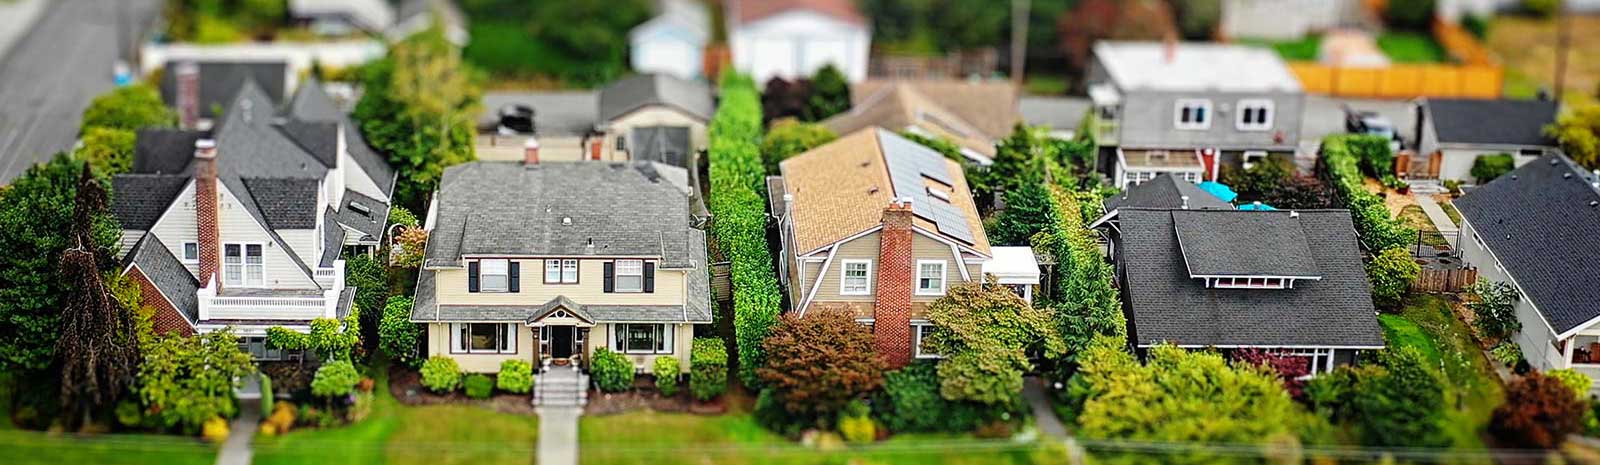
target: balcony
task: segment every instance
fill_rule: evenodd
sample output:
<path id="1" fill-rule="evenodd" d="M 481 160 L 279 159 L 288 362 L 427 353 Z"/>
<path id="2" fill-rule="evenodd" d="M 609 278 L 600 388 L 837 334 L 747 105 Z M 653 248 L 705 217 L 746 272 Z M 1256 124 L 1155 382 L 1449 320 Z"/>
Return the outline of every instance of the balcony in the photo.
<path id="1" fill-rule="evenodd" d="M 200 321 L 306 321 L 317 318 L 338 318 L 344 289 L 344 261 L 337 261 L 330 267 L 313 269 L 314 280 L 323 289 L 280 289 L 236 287 L 222 287 L 220 294 L 214 285 L 197 290 L 198 315 Z"/>

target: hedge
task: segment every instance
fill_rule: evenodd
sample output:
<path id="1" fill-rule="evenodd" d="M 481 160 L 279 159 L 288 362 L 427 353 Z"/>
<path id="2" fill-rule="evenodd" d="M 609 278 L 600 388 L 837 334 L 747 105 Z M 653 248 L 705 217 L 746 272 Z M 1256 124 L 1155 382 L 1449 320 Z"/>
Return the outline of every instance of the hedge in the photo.
<path id="1" fill-rule="evenodd" d="M 695 338 L 692 345 L 690 367 L 690 389 L 692 396 L 701 401 L 708 401 L 717 397 L 724 393 L 727 388 L 727 364 L 728 358 L 723 340 L 713 338 Z"/>
<path id="2" fill-rule="evenodd" d="M 1366 249 L 1375 252 L 1390 248 L 1408 246 L 1414 238 L 1415 230 L 1405 226 L 1389 212 L 1382 198 L 1366 190 L 1364 186 L 1364 177 L 1360 168 L 1361 161 L 1352 145 L 1372 144 L 1373 140 L 1384 141 L 1381 137 L 1358 135 L 1337 135 L 1324 139 L 1321 151 L 1320 165 L 1323 175 L 1334 188 L 1344 207 L 1350 210 L 1356 228 Z"/>
<path id="3" fill-rule="evenodd" d="M 764 195 L 764 166 L 758 149 L 761 127 L 761 108 L 754 84 L 746 77 L 730 73 L 722 81 L 721 103 L 710 125 L 709 177 L 711 190 L 709 202 L 713 218 L 713 232 L 724 256 L 730 260 L 734 307 L 734 324 L 741 377 L 748 386 L 757 386 L 754 369 L 764 364 L 761 344 L 776 321 L 780 310 L 780 292 L 766 240 L 766 212 Z"/>

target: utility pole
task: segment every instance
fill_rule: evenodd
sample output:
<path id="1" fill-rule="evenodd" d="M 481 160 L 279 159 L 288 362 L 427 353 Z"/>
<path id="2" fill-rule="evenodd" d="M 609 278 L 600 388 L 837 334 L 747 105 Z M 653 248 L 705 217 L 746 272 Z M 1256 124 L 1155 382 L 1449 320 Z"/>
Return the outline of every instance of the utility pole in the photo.
<path id="1" fill-rule="evenodd" d="M 1561 102 L 1564 93 L 1565 81 L 1571 38 L 1571 20 L 1566 0 L 1560 0 L 1557 11 L 1557 52 L 1555 64 L 1554 89 L 1554 98 L 1556 102 Z"/>
<path id="2" fill-rule="evenodd" d="M 1010 72 L 1013 83 L 1019 88 L 1023 85 L 1024 75 L 1024 64 L 1026 57 L 1027 33 L 1030 5 L 1030 0 L 1012 0 L 1012 19 L 1010 57 Z"/>

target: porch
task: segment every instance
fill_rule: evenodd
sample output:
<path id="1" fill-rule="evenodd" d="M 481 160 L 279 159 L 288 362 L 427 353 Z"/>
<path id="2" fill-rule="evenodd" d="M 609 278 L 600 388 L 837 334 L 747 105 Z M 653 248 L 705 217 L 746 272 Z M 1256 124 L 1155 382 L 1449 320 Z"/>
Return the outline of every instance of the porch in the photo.
<path id="1" fill-rule="evenodd" d="M 1578 334 L 1567 340 L 1564 347 L 1557 347 L 1566 349 L 1566 359 L 1569 367 L 1590 377 L 1595 382 L 1590 391 L 1600 391 L 1600 334 Z"/>

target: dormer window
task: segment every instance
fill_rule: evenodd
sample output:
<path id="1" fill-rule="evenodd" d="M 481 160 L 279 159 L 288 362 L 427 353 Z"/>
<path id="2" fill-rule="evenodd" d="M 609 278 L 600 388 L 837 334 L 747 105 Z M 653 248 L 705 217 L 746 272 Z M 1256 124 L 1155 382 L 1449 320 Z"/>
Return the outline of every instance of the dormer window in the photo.
<path id="1" fill-rule="evenodd" d="M 1255 289 L 1281 289 L 1292 288 L 1293 279 L 1278 277 L 1216 277 L 1207 279 L 1207 287 L 1218 288 Z"/>

